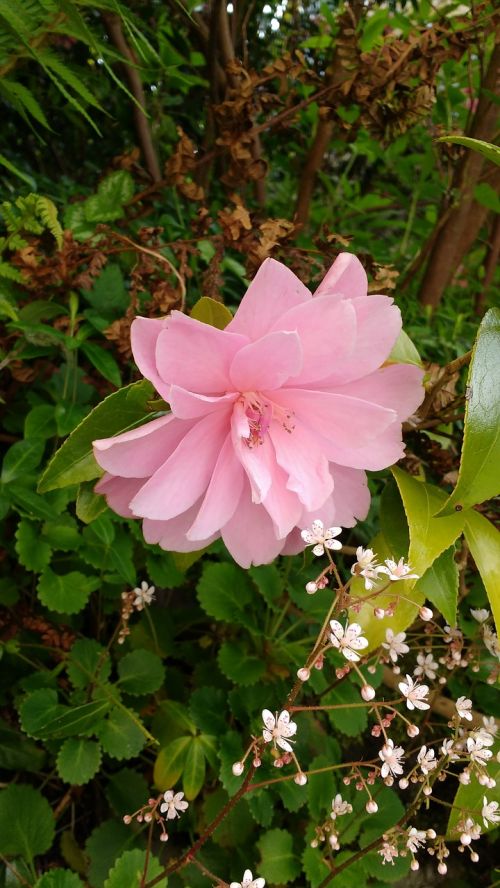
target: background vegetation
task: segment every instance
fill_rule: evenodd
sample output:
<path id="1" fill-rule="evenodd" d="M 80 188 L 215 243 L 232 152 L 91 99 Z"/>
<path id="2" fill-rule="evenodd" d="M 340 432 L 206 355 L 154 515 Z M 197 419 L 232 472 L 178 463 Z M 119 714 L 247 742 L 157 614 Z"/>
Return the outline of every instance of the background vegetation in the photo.
<path id="1" fill-rule="evenodd" d="M 369 271 L 372 291 L 393 294 L 428 371 L 428 394 L 417 423 L 407 429 L 406 471 L 449 492 L 457 479 L 465 398 L 464 360 L 485 310 L 498 300 L 499 168 L 482 155 L 436 139 L 453 131 L 493 143 L 498 129 L 497 81 L 500 51 L 494 5 L 487 2 L 297 2 L 138 0 L 0 0 L 0 190 L 0 313 L 4 460 L 0 492 L 2 579 L 0 583 L 0 768 L 6 788 L 0 798 L 0 886 L 128 888 L 130 873 L 143 866 L 148 828 L 121 822 L 158 790 L 181 785 L 192 805 L 165 847 L 155 837 L 149 879 L 193 842 L 241 784 L 230 772 L 263 708 L 283 699 L 321 613 L 315 598 L 303 600 L 309 564 L 300 557 L 245 572 L 235 566 L 218 543 L 203 555 L 181 556 L 144 544 L 138 525 L 114 516 L 92 492 L 95 470 L 80 446 L 78 479 L 64 465 L 56 482 L 37 487 L 43 468 L 61 443 L 104 397 L 139 377 L 130 359 L 129 328 L 136 313 L 159 317 L 173 308 L 191 309 L 203 295 L 234 309 L 260 262 L 270 254 L 286 262 L 307 283 L 317 282 L 340 250 L 355 251 Z M 229 881 L 253 865 L 273 885 L 319 885 L 324 876 L 319 854 L 309 847 L 312 825 L 327 809 L 337 785 L 331 773 L 303 789 L 285 781 L 243 799 L 206 842 L 200 861 Z M 362 753 L 366 711 L 353 708 L 329 721 L 320 716 L 301 726 L 302 754 L 312 768 L 341 759 L 346 747 Z M 366 544 L 380 528 L 407 527 L 408 501 L 387 472 L 372 477 L 373 507 L 366 522 L 352 530 L 347 546 Z M 463 604 L 460 626 L 471 633 L 468 607 L 485 605 L 485 591 L 466 543 L 459 537 L 455 594 Z M 125 646 L 115 645 L 123 594 L 145 579 L 157 586 L 155 605 L 133 618 Z M 388 869 L 373 853 L 336 876 L 338 886 L 402 878 L 408 860 Z M 404 802 L 387 788 L 387 821 L 358 819 L 345 848 L 362 848 L 400 817 Z M 472 695 L 480 710 L 500 715 L 486 672 L 451 677 L 453 693 Z M 117 430 L 125 412 L 138 417 L 148 409 L 151 390 L 139 387 L 115 404 Z M 207 886 L 207 876 L 191 864 L 168 878 L 170 888 Z M 490 884 L 490 837 L 485 837 L 477 884 Z M 456 886 L 470 884 L 465 867 L 450 876 Z M 482 517 L 495 520 L 495 504 L 485 502 Z M 320 683 L 314 690 L 343 695 Z"/>

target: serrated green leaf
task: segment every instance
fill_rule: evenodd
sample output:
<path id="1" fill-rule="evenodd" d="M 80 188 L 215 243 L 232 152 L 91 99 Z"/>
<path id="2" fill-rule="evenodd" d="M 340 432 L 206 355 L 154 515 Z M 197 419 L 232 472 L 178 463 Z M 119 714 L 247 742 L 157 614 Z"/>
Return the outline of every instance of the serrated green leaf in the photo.
<path id="1" fill-rule="evenodd" d="M 464 434 L 459 475 L 455 489 L 437 513 L 439 517 L 452 515 L 455 511 L 464 510 L 497 495 L 500 491 L 500 368 L 500 309 L 492 308 L 484 316 L 477 335 L 468 376 L 468 395 L 466 404 Z"/>
<path id="2" fill-rule="evenodd" d="M 75 519 L 71 515 L 65 514 L 56 520 L 45 523 L 43 529 L 43 535 L 52 548 L 61 551 L 76 551 L 79 547 L 81 543 L 81 539 Z"/>
<path id="3" fill-rule="evenodd" d="M 145 802 L 149 796 L 150 792 L 149 785 L 144 776 L 131 768 L 125 767 L 111 776 L 106 788 L 106 795 L 111 805 L 119 817 L 129 814 L 139 809 Z"/>
<path id="4" fill-rule="evenodd" d="M 12 771 L 22 770 L 27 772 L 38 771 L 42 769 L 46 756 L 45 751 L 30 740 L 23 736 L 19 731 L 14 729 L 2 719 L 0 719 L 0 769 Z"/>
<path id="5" fill-rule="evenodd" d="M 11 446 L 5 455 L 3 462 L 1 476 L 1 480 L 5 485 L 25 475 L 29 472 L 38 467 L 42 458 L 45 447 L 45 441 L 37 437 L 16 442 Z"/>
<path id="6" fill-rule="evenodd" d="M 46 568 L 41 576 L 37 585 L 38 596 L 40 600 L 47 608 L 58 613 L 71 614 L 80 612 L 85 606 L 92 592 L 99 588 L 101 581 L 98 577 L 89 577 L 77 571 L 62 575 L 57 574 L 49 568 Z"/>
<path id="7" fill-rule="evenodd" d="M 218 658 L 219 667 L 224 675 L 236 684 L 244 686 L 254 684 L 265 674 L 265 665 L 261 658 L 244 651 L 239 643 L 227 641 L 223 643 L 219 651 Z"/>
<path id="8" fill-rule="evenodd" d="M 481 154 L 489 160 L 500 166 L 500 147 L 484 141 L 464 136 L 456 135 L 446 135 L 435 140 L 438 142 L 444 142 L 461 145 L 477 152 Z"/>
<path id="9" fill-rule="evenodd" d="M 119 661 L 118 668 L 120 690 L 131 695 L 140 695 L 153 693 L 159 689 L 165 680 L 165 671 L 161 659 L 155 654 L 147 650 L 138 649 L 127 654 Z"/>
<path id="10" fill-rule="evenodd" d="M 137 842 L 137 838 L 130 828 L 121 822 L 114 820 L 107 820 L 94 829 L 87 841 L 85 849 L 90 862 L 86 876 L 92 888 L 102 888 L 111 868 L 119 856 Z"/>
<path id="11" fill-rule="evenodd" d="M 233 853 L 236 848 L 244 845 L 254 831 L 255 827 L 246 799 L 242 799 L 215 830 L 212 837 L 214 842 L 223 849 L 228 849 L 227 853 Z M 203 812 L 205 821 L 210 824 L 228 801 L 228 794 L 219 787 L 215 791 L 206 795 L 203 801 Z"/>
<path id="12" fill-rule="evenodd" d="M 55 821 L 48 801 L 39 791 L 28 785 L 13 784 L 0 792 L 0 854 L 11 856 L 21 856 L 30 861 L 36 856 L 45 853 L 51 847 L 55 833 Z"/>
<path id="13" fill-rule="evenodd" d="M 109 351 L 92 342 L 87 341 L 82 343 L 80 348 L 91 363 L 103 377 L 117 387 L 120 387 L 122 383 L 120 370 L 117 363 Z"/>
<path id="14" fill-rule="evenodd" d="M 37 212 L 46 227 L 52 234 L 59 249 L 62 249 L 63 239 L 63 233 L 62 228 L 58 219 L 58 212 L 56 207 L 52 201 L 47 197 L 42 195 L 38 195 L 36 205 Z"/>
<path id="15" fill-rule="evenodd" d="M 319 774 L 311 774 L 308 778 L 307 791 L 308 801 L 311 817 L 317 821 L 324 817 L 326 813 L 330 814 L 331 810 L 331 803 L 335 795 L 336 789 L 336 784 L 333 772 L 326 772 Z M 314 770 L 329 766 L 333 764 L 331 757 L 326 755 L 318 755 L 310 763 L 308 770 Z"/>
<path id="16" fill-rule="evenodd" d="M 244 571 L 233 564 L 227 563 L 209 563 L 205 566 L 197 587 L 198 599 L 203 609 L 208 615 L 227 622 L 236 623 L 249 627 L 253 627 L 253 622 L 249 616 L 247 606 L 252 600 L 252 588 Z"/>
<path id="17" fill-rule="evenodd" d="M 341 708 L 327 711 L 327 716 L 334 731 L 339 731 L 351 737 L 360 736 L 366 728 L 368 721 L 367 707 L 357 706 L 350 706 L 349 704 L 360 702 L 359 687 L 348 678 L 343 680 L 335 687 L 322 696 L 325 705 L 335 705 Z"/>
<path id="18" fill-rule="evenodd" d="M 226 695 L 221 689 L 212 687 L 203 686 L 195 690 L 190 697 L 189 706 L 189 711 L 194 721 L 199 729 L 210 734 L 218 735 L 226 730 L 227 718 L 227 714 Z"/>
<path id="19" fill-rule="evenodd" d="M 35 888 L 83 888 L 83 883 L 77 874 L 69 870 L 56 868 L 51 870 L 43 875 L 36 883 Z"/>
<path id="20" fill-rule="evenodd" d="M 20 716 L 22 729 L 30 736 L 41 739 L 62 739 L 80 734 L 84 735 L 93 733 L 99 719 L 103 717 L 109 709 L 109 704 L 106 700 L 95 701 L 71 707 L 58 703 L 57 693 L 50 689 L 44 688 L 32 692 L 22 703 L 20 707 Z"/>
<path id="21" fill-rule="evenodd" d="M 104 683 L 111 673 L 111 662 L 107 650 L 94 639 L 84 638 L 75 641 L 69 653 L 67 663 L 67 674 L 74 688 L 84 689 L 90 684 Z"/>
<path id="22" fill-rule="evenodd" d="M 36 525 L 24 519 L 19 522 L 16 532 L 16 541 L 15 548 L 19 558 L 20 563 L 28 570 L 37 572 L 41 572 L 49 563 L 51 556 L 51 548 L 49 544 L 40 539 L 39 531 Z"/>
<path id="23" fill-rule="evenodd" d="M 154 856 L 149 855 L 146 863 L 146 850 L 133 849 L 123 853 L 112 867 L 104 884 L 104 888 L 139 888 L 147 881 L 155 878 L 161 874 L 163 868 Z M 156 883 L 159 888 L 166 888 L 168 879 L 164 878 Z"/>
<path id="24" fill-rule="evenodd" d="M 85 218 L 90 222 L 111 222 L 123 217 L 124 213 L 123 207 L 132 197 L 134 193 L 134 185 L 132 177 L 127 170 L 119 170 L 112 173 L 101 181 L 96 194 L 88 198 L 84 205 Z"/>
<path id="25" fill-rule="evenodd" d="M 465 539 L 478 569 L 486 590 L 497 630 L 500 634 L 500 533 L 489 520 L 475 510 L 469 511 L 465 528 Z"/>
<path id="26" fill-rule="evenodd" d="M 118 708 L 114 708 L 106 719 L 98 728 L 97 733 L 105 752 L 114 758 L 120 760 L 133 758 L 138 755 L 144 746 L 146 741 L 145 735 L 130 713 Z"/>
<path id="27" fill-rule="evenodd" d="M 76 503 L 76 513 L 78 518 L 85 524 L 90 524 L 97 518 L 108 508 L 104 496 L 94 493 L 95 482 L 91 482 L 85 482 L 79 485 Z"/>
<path id="28" fill-rule="evenodd" d="M 204 746 L 199 737 L 192 737 L 188 747 L 182 775 L 183 789 L 187 800 L 191 801 L 196 798 L 203 786 L 205 775 L 206 767 Z"/>
<path id="29" fill-rule="evenodd" d="M 160 750 L 155 763 L 153 777 L 155 786 L 162 791 L 165 791 L 172 788 L 179 779 L 183 772 L 190 743 L 193 738 L 190 736 L 184 736 L 174 740 L 165 747 Z"/>
<path id="30" fill-rule="evenodd" d="M 456 617 L 459 580 L 458 567 L 454 558 L 455 551 L 453 545 L 437 558 L 415 585 L 415 590 L 422 593 L 439 611 L 443 615 L 450 626 L 456 626 Z"/>
<path id="31" fill-rule="evenodd" d="M 44 689 L 36 690 L 27 696 L 20 706 L 19 710 L 21 726 L 24 732 L 31 737 L 43 739 L 46 737 L 46 728 L 48 724 L 56 718 L 64 711 L 64 707 L 58 701 L 58 697 L 57 692 L 51 689 L 45 688 Z"/>
<path id="32" fill-rule="evenodd" d="M 279 829 L 272 829 L 263 834 L 257 843 L 261 856 L 261 862 L 258 868 L 259 873 L 267 880 L 278 885 L 286 884 L 300 875 L 301 869 L 300 861 L 293 851 L 293 841 L 292 836 L 289 832 Z"/>
<path id="33" fill-rule="evenodd" d="M 263 790 L 252 792 L 247 799 L 249 808 L 252 815 L 255 820 L 260 826 L 267 827 L 271 824 L 274 812 L 274 807 L 269 792 Z"/>
<path id="34" fill-rule="evenodd" d="M 195 304 L 190 313 L 192 318 L 199 321 L 222 330 L 229 324 L 233 317 L 228 308 L 221 303 L 210 297 L 201 297 Z"/>
<path id="35" fill-rule="evenodd" d="M 74 738 L 68 738 L 63 744 L 57 756 L 57 767 L 58 773 L 62 780 L 72 785 L 80 786 L 89 782 L 99 769 L 101 761 L 101 748 L 96 741 Z"/>
<path id="36" fill-rule="evenodd" d="M 72 484 L 92 480 L 102 473 L 93 457 L 92 444 L 94 440 L 126 431 L 139 423 L 147 415 L 147 405 L 153 394 L 153 388 L 149 382 L 144 380 L 132 384 L 110 395 L 90 413 L 68 438 L 49 463 L 39 483 L 39 492 L 44 492 Z"/>

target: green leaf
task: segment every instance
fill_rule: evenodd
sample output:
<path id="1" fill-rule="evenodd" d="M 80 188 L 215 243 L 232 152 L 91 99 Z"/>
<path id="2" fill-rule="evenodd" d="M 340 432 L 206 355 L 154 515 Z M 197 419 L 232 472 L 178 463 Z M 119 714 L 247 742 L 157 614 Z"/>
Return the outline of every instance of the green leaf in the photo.
<path id="1" fill-rule="evenodd" d="M 85 218 L 90 222 L 111 222 L 123 217 L 124 213 L 123 207 L 132 197 L 134 193 L 134 182 L 129 172 L 125 170 L 119 170 L 112 173 L 101 181 L 98 187 L 97 193 L 86 200 L 84 206 Z"/>
<path id="2" fill-rule="evenodd" d="M 217 735 L 226 731 L 227 719 L 227 711 L 226 694 L 221 689 L 208 686 L 204 686 L 196 689 L 192 694 L 189 703 L 189 711 L 191 716 L 199 729 L 208 733 Z"/>
<path id="3" fill-rule="evenodd" d="M 102 316 L 108 319 L 120 317 L 125 313 L 129 303 L 129 297 L 121 268 L 115 263 L 108 263 L 94 282 L 92 289 L 83 291 L 83 295 L 88 303 Z"/>
<path id="4" fill-rule="evenodd" d="M 85 524 L 90 524 L 97 518 L 108 508 L 104 496 L 94 493 L 95 481 L 80 483 L 76 501 L 76 513 L 78 518 Z"/>
<path id="5" fill-rule="evenodd" d="M 124 824 L 115 820 L 107 820 L 94 829 L 87 841 L 85 849 L 90 861 L 87 876 L 88 881 L 93 888 L 102 888 L 112 866 L 121 854 L 136 843 L 136 837 L 129 827 Z"/>
<path id="6" fill-rule="evenodd" d="M 294 853 L 292 835 L 285 830 L 273 829 L 264 833 L 257 843 L 261 856 L 261 862 L 257 871 L 267 880 L 277 885 L 286 884 L 299 876 L 301 872 L 301 867 L 299 859 Z"/>
<path id="7" fill-rule="evenodd" d="M 359 686 L 348 678 L 343 680 L 334 688 L 322 696 L 322 701 L 327 705 L 338 705 L 342 708 L 327 711 L 327 716 L 333 729 L 351 737 L 360 736 L 366 728 L 368 723 L 368 713 L 366 707 L 348 705 L 353 703 L 360 704 Z"/>
<path id="8" fill-rule="evenodd" d="M 61 739 L 81 734 L 94 733 L 98 720 L 104 716 L 109 708 L 109 703 L 105 701 L 94 701 L 80 705 L 71 707 L 64 706 L 58 702 L 57 693 L 50 689 L 44 688 L 31 692 L 22 703 L 19 710 L 22 729 L 30 736 L 41 739 Z"/>
<path id="9" fill-rule="evenodd" d="M 118 816 L 121 817 L 139 809 L 149 797 L 150 793 L 149 785 L 144 776 L 131 768 L 125 767 L 113 774 L 110 778 L 106 788 L 106 795 L 108 800 Z"/>
<path id="10" fill-rule="evenodd" d="M 46 757 L 44 750 L 22 735 L 19 731 L 14 729 L 0 718 L 0 769 L 10 770 L 14 771 L 18 770 L 29 771 L 41 771 Z"/>
<path id="11" fill-rule="evenodd" d="M 111 662 L 107 650 L 94 639 L 85 638 L 76 640 L 70 651 L 67 662 L 67 674 L 74 688 L 79 689 L 84 689 L 90 684 L 99 684 L 105 682 L 111 672 Z"/>
<path id="12" fill-rule="evenodd" d="M 35 856 L 46 853 L 51 846 L 55 835 L 55 822 L 51 808 L 47 800 L 39 791 L 28 785 L 13 784 L 0 792 L 0 854 L 11 856 L 23 856 L 30 862 Z"/>
<path id="13" fill-rule="evenodd" d="M 114 435 L 128 430 L 145 418 L 148 402 L 153 395 L 153 388 L 149 382 L 143 380 L 125 387 L 110 395 L 90 413 L 72 433 L 53 457 L 42 476 L 38 488 L 39 492 L 44 492 L 72 484 L 91 480 L 99 476 L 101 472 L 92 454 L 92 442 L 97 439 Z"/>
<path id="14" fill-rule="evenodd" d="M 1 476 L 1 481 L 6 484 L 25 475 L 32 470 L 37 468 L 42 458 L 45 447 L 45 441 L 41 438 L 35 438 L 37 437 L 16 442 L 10 447 L 5 455 L 3 462 Z"/>
<path id="15" fill-rule="evenodd" d="M 484 141 L 464 136 L 446 135 L 435 140 L 438 142 L 444 142 L 461 145 L 477 152 L 481 154 L 489 160 L 500 166 L 500 147 Z"/>
<path id="16" fill-rule="evenodd" d="M 308 779 L 307 790 L 308 801 L 311 817 L 318 821 L 331 811 L 331 802 L 335 795 L 336 789 L 335 777 L 332 771 L 319 774 L 311 774 Z M 332 757 L 324 754 L 315 757 L 309 764 L 308 770 L 313 770 L 318 769 L 332 765 Z"/>
<path id="17" fill-rule="evenodd" d="M 156 857 L 149 855 L 146 867 L 146 850 L 133 849 L 125 852 L 119 857 L 110 871 L 103 888 L 138 888 L 146 882 L 142 881 L 143 875 L 146 881 L 156 878 L 162 873 L 163 869 Z M 157 882 L 158 888 L 166 888 L 168 879 L 164 878 Z"/>
<path id="18" fill-rule="evenodd" d="M 0 154 L 0 164 L 27 184 L 32 190 L 36 187 L 36 183 L 34 179 L 23 171 L 21 170 L 7 158 L 2 154 Z"/>
<path id="19" fill-rule="evenodd" d="M 58 218 L 58 212 L 56 206 L 48 197 L 38 194 L 36 204 L 37 213 L 46 227 L 52 234 L 56 242 L 58 248 L 61 249 L 63 244 L 63 231 Z"/>
<path id="20" fill-rule="evenodd" d="M 252 588 L 244 571 L 233 564 L 227 563 L 210 563 L 205 566 L 197 588 L 198 599 L 204 611 L 211 617 L 231 623 L 237 623 L 250 628 L 255 624 L 249 617 L 247 607 L 253 599 Z"/>
<path id="21" fill-rule="evenodd" d="M 83 888 L 83 884 L 78 875 L 70 870 L 56 868 L 49 871 L 42 876 L 35 884 L 35 888 Z"/>
<path id="22" fill-rule="evenodd" d="M 499 214 L 500 211 L 500 199 L 496 190 L 486 182 L 481 182 L 474 187 L 474 197 L 477 202 L 488 209 Z"/>
<path id="23" fill-rule="evenodd" d="M 94 343 L 85 341 L 80 347 L 87 358 L 103 377 L 117 387 L 122 385 L 120 369 L 116 361 L 108 351 Z"/>
<path id="24" fill-rule="evenodd" d="M 73 571 L 64 575 L 55 574 L 50 568 L 46 568 L 41 576 L 37 585 L 39 600 L 50 610 L 63 614 L 71 614 L 80 612 L 85 606 L 92 591 L 98 589 L 101 584 L 99 577 L 89 577 L 77 571 Z"/>
<path id="25" fill-rule="evenodd" d="M 192 318 L 222 330 L 229 324 L 233 317 L 228 308 L 221 303 L 210 297 L 201 297 L 195 304 L 190 313 Z"/>
<path id="26" fill-rule="evenodd" d="M 64 514 L 54 521 L 46 522 L 43 527 L 43 535 L 53 549 L 63 551 L 74 552 L 81 545 L 81 539 L 75 519 L 68 514 Z"/>
<path id="27" fill-rule="evenodd" d="M 225 676 L 235 683 L 243 686 L 255 684 L 265 673 L 265 664 L 262 659 L 254 655 L 249 654 L 243 650 L 240 643 L 227 641 L 223 643 L 219 651 L 218 658 L 219 667 Z"/>
<path id="28" fill-rule="evenodd" d="M 461 514 L 452 514 L 443 518 L 434 517 L 445 499 L 445 494 L 434 486 L 418 480 L 395 466 L 392 470 L 401 494 L 410 532 L 410 545 L 408 559 L 415 572 L 422 576 L 440 554 L 451 546 L 462 532 L 465 524 L 466 516 Z"/>
<path id="29" fill-rule="evenodd" d="M 131 695 L 152 694 L 162 686 L 165 678 L 165 670 L 160 658 L 155 654 L 147 650 L 138 649 L 126 654 L 120 661 L 118 665 L 119 681 L 120 690 Z"/>
<path id="30" fill-rule="evenodd" d="M 250 568 L 247 572 L 257 587 L 264 600 L 270 608 L 277 609 L 280 597 L 283 592 L 284 588 L 283 580 L 279 570 L 274 564 L 269 564 Z"/>
<path id="31" fill-rule="evenodd" d="M 188 751 L 192 738 L 191 736 L 184 736 L 174 740 L 167 746 L 161 749 L 157 757 L 154 767 L 154 772 L 153 777 L 155 786 L 161 791 L 165 791 L 172 788 L 178 780 L 182 774 L 184 769 Z"/>
<path id="32" fill-rule="evenodd" d="M 396 560 L 402 557 L 407 557 L 410 544 L 408 524 L 399 489 L 394 479 L 389 477 L 381 494 L 380 507 L 380 521 L 381 531 L 389 551 Z"/>
<path id="33" fill-rule="evenodd" d="M 456 618 L 459 580 L 458 567 L 454 558 L 455 550 L 453 545 L 439 556 L 415 585 L 415 589 L 422 593 L 440 612 L 451 627 L 456 626 Z"/>
<path id="34" fill-rule="evenodd" d="M 498 633 L 500 633 L 500 533 L 491 522 L 474 509 L 468 513 L 465 529 L 465 539 L 478 569 L 485 587 Z"/>
<path id="35" fill-rule="evenodd" d="M 183 790 L 188 801 L 194 800 L 201 790 L 205 779 L 205 772 L 206 768 L 204 747 L 199 736 L 191 738 L 188 747 L 182 775 L 183 783 Z"/>
<path id="36" fill-rule="evenodd" d="M 489 802 L 497 802 L 500 806 L 500 764 L 493 759 L 486 767 L 487 774 L 496 781 L 496 785 L 493 789 L 485 788 L 474 778 L 468 786 L 460 784 L 455 796 L 447 827 L 447 837 L 451 840 L 457 840 L 461 831 L 457 829 L 458 823 L 463 817 L 470 817 L 481 826 L 481 832 L 485 833 L 495 828 L 494 824 L 485 825 L 482 819 L 481 812 L 483 805 L 483 797 Z"/>
<path id="37" fill-rule="evenodd" d="M 26 416 L 24 426 L 24 435 L 25 439 L 37 437 L 41 439 L 46 439 L 52 437 L 56 434 L 56 430 L 54 414 L 54 406 L 46 404 L 38 405 L 31 409 Z"/>
<path id="38" fill-rule="evenodd" d="M 422 362 L 418 351 L 413 342 L 405 331 L 402 329 L 387 359 L 386 363 L 406 363 L 421 366 Z"/>
<path id="39" fill-rule="evenodd" d="M 458 480 L 454 491 L 437 513 L 441 516 L 447 516 L 456 511 L 463 510 L 482 502 L 500 493 L 500 474 L 498 470 L 500 463 L 500 309 L 490 309 L 482 320 L 475 343 L 468 378 L 468 395 L 465 414 L 464 436 Z"/>
<path id="40" fill-rule="evenodd" d="M 114 758 L 120 760 L 133 758 L 138 755 L 144 746 L 146 739 L 140 727 L 130 713 L 115 707 L 104 722 L 99 726 L 97 733 L 105 752 Z"/>
<path id="41" fill-rule="evenodd" d="M 22 518 L 18 525 L 16 533 L 16 541 L 15 548 L 19 558 L 20 563 L 30 571 L 41 572 L 48 565 L 51 555 L 51 547 L 47 543 L 40 539 L 39 531 L 37 526 Z"/>
<path id="42" fill-rule="evenodd" d="M 62 780 L 72 785 L 80 786 L 89 782 L 99 769 L 101 761 L 101 750 L 99 744 L 94 741 L 69 737 L 62 745 L 57 758 L 57 769 Z"/>
<path id="43" fill-rule="evenodd" d="M 227 854 L 234 854 L 235 849 L 244 845 L 255 828 L 245 797 L 228 814 L 214 832 L 212 837 L 214 842 L 222 848 L 228 849 Z M 211 823 L 228 801 L 228 794 L 219 786 L 215 791 L 205 795 L 203 802 L 203 810 L 204 822 Z M 203 888 L 208 888 L 205 882 Z"/>

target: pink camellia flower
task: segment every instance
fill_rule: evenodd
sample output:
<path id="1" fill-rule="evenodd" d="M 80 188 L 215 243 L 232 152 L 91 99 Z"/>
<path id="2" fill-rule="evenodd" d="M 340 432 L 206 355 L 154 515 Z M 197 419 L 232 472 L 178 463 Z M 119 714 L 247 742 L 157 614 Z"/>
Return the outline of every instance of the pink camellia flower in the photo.
<path id="1" fill-rule="evenodd" d="M 404 451 L 400 425 L 422 401 L 422 370 L 410 364 L 384 364 L 401 329 L 401 316 L 391 297 L 367 294 L 367 277 L 357 257 L 344 252 L 336 260 L 313 296 L 288 267 L 268 258 L 260 268 L 229 325 L 222 331 L 175 311 L 163 319 L 135 318 L 131 330 L 132 349 L 138 368 L 170 406 L 170 412 L 132 431 L 94 442 L 95 458 L 106 473 L 96 487 L 115 511 L 126 517 L 142 518 L 145 540 L 168 550 L 183 552 L 200 549 L 220 536 L 237 562 L 243 567 L 272 561 L 279 553 L 292 554 L 304 548 L 300 532 L 318 518 L 327 526 L 349 527 L 367 515 L 370 499 L 364 470 L 382 470 L 400 459 Z"/>

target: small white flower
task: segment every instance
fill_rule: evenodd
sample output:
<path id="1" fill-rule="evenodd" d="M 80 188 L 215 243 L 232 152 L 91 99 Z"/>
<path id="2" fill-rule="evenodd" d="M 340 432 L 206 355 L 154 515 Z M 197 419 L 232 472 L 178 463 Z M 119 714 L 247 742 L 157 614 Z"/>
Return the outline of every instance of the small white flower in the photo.
<path id="1" fill-rule="evenodd" d="M 393 663 L 397 662 L 398 657 L 403 655 L 409 652 L 409 646 L 405 643 L 406 633 L 402 632 L 395 634 L 391 628 L 387 628 L 386 633 L 386 642 L 382 642 L 382 647 L 388 651 L 389 656 Z"/>
<path id="2" fill-rule="evenodd" d="M 440 749 L 441 754 L 448 757 L 451 761 L 455 761 L 459 759 L 459 755 L 455 751 L 454 741 L 455 740 L 451 739 L 444 740 Z"/>
<path id="3" fill-rule="evenodd" d="M 494 742 L 494 738 L 492 734 L 483 727 L 470 731 L 468 736 L 479 742 L 481 746 L 486 747 L 492 746 Z"/>
<path id="4" fill-rule="evenodd" d="M 460 837 L 460 841 L 462 845 L 469 845 L 471 841 L 479 839 L 481 831 L 480 825 L 475 823 L 472 818 L 467 818 L 464 822 L 459 825 L 459 827 L 462 831 Z"/>
<path id="5" fill-rule="evenodd" d="M 163 794 L 164 801 L 160 807 L 160 811 L 162 814 L 166 814 L 167 819 L 174 819 L 177 817 L 188 808 L 188 802 L 183 800 L 184 796 L 184 792 L 178 792 L 174 794 L 173 790 L 168 790 Z"/>
<path id="6" fill-rule="evenodd" d="M 463 638 L 461 630 L 456 627 L 451 627 L 447 624 L 445 624 L 444 629 L 444 637 L 443 639 L 445 643 L 452 643 L 453 641 L 462 642 Z"/>
<path id="7" fill-rule="evenodd" d="M 418 579 L 419 575 L 411 573 L 412 569 L 409 564 L 405 563 L 404 558 L 400 558 L 398 562 L 391 559 L 386 559 L 383 566 L 379 570 L 388 576 L 391 581 L 395 581 L 413 579 L 413 578 Z"/>
<path id="8" fill-rule="evenodd" d="M 421 652 L 417 656 L 417 661 L 418 665 L 414 669 L 413 673 L 415 677 L 428 677 L 431 681 L 435 679 L 437 674 L 435 670 L 438 670 L 438 664 L 434 659 L 432 653 L 425 654 Z"/>
<path id="9" fill-rule="evenodd" d="M 466 749 L 471 761 L 483 766 L 487 764 L 488 760 L 492 757 L 492 751 L 483 745 L 482 741 L 480 739 L 472 737 L 467 737 L 466 745 Z"/>
<path id="10" fill-rule="evenodd" d="M 498 638 L 496 634 L 490 627 L 483 623 L 483 639 L 485 646 L 491 655 L 499 659 L 500 661 L 500 644 Z"/>
<path id="11" fill-rule="evenodd" d="M 488 802 L 486 797 L 483 797 L 483 807 L 481 813 L 485 827 L 488 828 L 488 823 L 495 824 L 499 823 L 500 821 L 499 803 L 496 801 Z"/>
<path id="12" fill-rule="evenodd" d="M 490 613 L 487 609 L 472 609 L 471 607 L 470 612 L 472 616 L 477 622 L 482 623 L 486 622 L 489 619 Z"/>
<path id="13" fill-rule="evenodd" d="M 394 858 L 398 857 L 399 853 L 397 847 L 393 844 L 385 841 L 382 846 L 378 851 L 378 854 L 382 856 L 383 859 L 382 862 L 384 866 L 386 862 L 394 865 Z"/>
<path id="14" fill-rule="evenodd" d="M 334 798 L 331 803 L 332 807 L 331 818 L 334 820 L 339 816 L 352 813 L 353 808 L 351 804 L 341 798 L 343 797 L 338 793 Z"/>
<path id="15" fill-rule="evenodd" d="M 404 755 L 404 749 L 401 747 L 395 747 L 393 740 L 389 738 L 379 752 L 379 757 L 383 762 L 381 769 L 381 775 L 383 779 L 390 774 L 397 776 L 403 774 L 403 769 L 401 765 L 401 760 Z"/>
<path id="16" fill-rule="evenodd" d="M 252 872 L 248 869 L 243 873 L 243 878 L 241 882 L 230 882 L 230 888 L 264 888 L 266 883 L 264 878 L 260 877 L 253 878 Z"/>
<path id="17" fill-rule="evenodd" d="M 324 549 L 340 550 L 343 547 L 339 540 L 334 539 L 343 531 L 341 527 L 332 527 L 325 529 L 322 521 L 318 519 L 313 522 L 310 530 L 306 529 L 301 531 L 301 536 L 307 546 L 313 546 L 313 555 L 320 556 L 324 554 Z"/>
<path id="18" fill-rule="evenodd" d="M 398 688 L 406 699 L 406 702 L 408 709 L 412 710 L 416 708 L 422 710 L 430 709 L 430 705 L 425 699 L 429 692 L 429 687 L 426 685 L 422 685 L 412 679 L 407 673 L 406 678 L 406 682 L 402 682 L 398 684 Z"/>
<path id="19" fill-rule="evenodd" d="M 341 652 L 347 660 L 354 662 L 358 662 L 360 657 L 357 651 L 364 649 L 368 646 L 368 640 L 361 635 L 363 630 L 358 623 L 347 624 L 345 628 L 336 620 L 330 620 L 330 626 L 331 630 L 330 639 L 331 644 Z"/>
<path id="20" fill-rule="evenodd" d="M 473 718 L 471 710 L 472 708 L 472 701 L 464 696 L 460 696 L 455 704 L 457 712 L 461 719 L 465 719 L 471 721 Z"/>
<path id="21" fill-rule="evenodd" d="M 406 846 L 413 854 L 417 853 L 420 848 L 424 847 L 427 839 L 427 833 L 423 830 L 418 830 L 414 827 L 412 827 L 408 830 Z"/>
<path id="22" fill-rule="evenodd" d="M 273 742 L 274 747 L 278 746 L 287 752 L 291 752 L 293 747 L 287 738 L 293 737 L 296 733 L 297 727 L 296 723 L 290 720 L 290 716 L 289 712 L 285 710 L 278 714 L 273 715 L 268 709 L 264 709 L 262 713 L 262 718 L 264 723 L 263 738 L 266 743 Z"/>
<path id="23" fill-rule="evenodd" d="M 418 754 L 417 759 L 420 766 L 422 773 L 426 776 L 430 771 L 434 770 L 437 764 L 435 757 L 435 753 L 433 749 L 427 748 L 424 744 Z"/>
<path id="24" fill-rule="evenodd" d="M 364 579 L 365 588 L 368 592 L 373 588 L 376 582 L 379 578 L 379 574 L 381 572 L 381 566 L 376 563 L 376 555 L 371 548 L 365 549 L 359 545 L 356 550 L 357 561 L 351 566 L 351 573 L 356 576 L 362 576 Z"/>
<path id="25" fill-rule="evenodd" d="M 155 595 L 155 587 L 149 585 L 146 581 L 142 581 L 141 586 L 133 589 L 134 598 L 133 605 L 139 611 L 143 609 L 145 605 L 150 605 L 154 599 Z"/>

